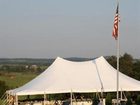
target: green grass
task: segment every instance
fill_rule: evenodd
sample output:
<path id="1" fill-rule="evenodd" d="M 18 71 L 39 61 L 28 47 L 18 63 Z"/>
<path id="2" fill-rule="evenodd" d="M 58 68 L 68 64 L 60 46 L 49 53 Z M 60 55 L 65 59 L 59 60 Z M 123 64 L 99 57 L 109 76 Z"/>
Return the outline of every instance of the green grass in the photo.
<path id="1" fill-rule="evenodd" d="M 37 76 L 37 74 L 29 73 L 21 73 L 11 72 L 9 73 L 4 73 L 4 75 L 0 75 L 0 79 L 1 81 L 5 81 L 6 84 L 10 89 L 15 88 L 16 88 L 23 85 L 31 80 Z"/>

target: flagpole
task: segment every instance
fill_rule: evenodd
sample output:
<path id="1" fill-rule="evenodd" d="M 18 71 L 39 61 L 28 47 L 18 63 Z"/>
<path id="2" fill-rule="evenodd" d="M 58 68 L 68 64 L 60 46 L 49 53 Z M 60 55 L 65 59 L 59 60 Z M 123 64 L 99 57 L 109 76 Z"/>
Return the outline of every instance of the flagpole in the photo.
<path id="1" fill-rule="evenodd" d="M 118 38 L 117 38 L 117 105 L 119 105 L 119 56 L 120 54 L 119 54 L 120 53 L 120 42 L 119 42 L 119 35 L 118 35 Z M 118 33 L 119 34 L 119 33 Z"/>
<path id="2" fill-rule="evenodd" d="M 120 55 L 120 40 L 119 40 L 120 38 L 119 38 L 119 12 L 118 12 L 118 30 L 117 31 L 118 31 L 118 36 L 117 36 L 117 82 L 116 83 L 117 83 L 117 105 L 119 105 L 119 55 Z M 119 0 L 117 0 L 117 4 L 119 6 Z M 118 7 L 119 8 L 119 7 Z M 119 11 L 119 10 L 118 10 Z"/>
<path id="3" fill-rule="evenodd" d="M 114 21 L 113 31 L 112 35 L 116 40 L 116 50 L 117 56 L 116 54 L 117 58 L 117 64 L 116 77 L 116 91 L 117 105 L 119 105 L 119 57 L 120 53 L 119 55 L 120 51 L 119 52 L 120 48 L 120 43 L 119 38 L 120 40 L 119 35 L 120 37 L 119 32 L 119 20 L 120 22 L 119 17 L 119 0 L 117 0 L 117 7 L 115 16 Z"/>

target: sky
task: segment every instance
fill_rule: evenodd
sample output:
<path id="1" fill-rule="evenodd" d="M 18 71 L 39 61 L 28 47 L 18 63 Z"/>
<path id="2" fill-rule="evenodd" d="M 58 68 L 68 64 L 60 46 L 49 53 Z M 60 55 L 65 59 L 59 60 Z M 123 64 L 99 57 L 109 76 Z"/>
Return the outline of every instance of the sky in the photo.
<path id="1" fill-rule="evenodd" d="M 62 57 L 81 57 L 92 58 L 102 56 L 107 56 L 116 55 L 116 40 L 112 36 L 112 31 L 117 2 L 116 0 L 0 0 L 0 58 L 56 58 L 57 56 Z M 119 27 L 120 43 L 120 55 L 123 55 L 125 53 L 131 54 L 135 58 L 140 58 L 140 0 L 119 0 L 120 21 Z"/>

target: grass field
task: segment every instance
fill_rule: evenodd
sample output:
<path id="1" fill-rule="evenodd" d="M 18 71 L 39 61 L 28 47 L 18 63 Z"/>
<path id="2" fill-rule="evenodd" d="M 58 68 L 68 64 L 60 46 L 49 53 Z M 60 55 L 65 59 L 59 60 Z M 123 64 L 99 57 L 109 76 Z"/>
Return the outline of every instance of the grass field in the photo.
<path id="1" fill-rule="evenodd" d="M 16 88 L 23 85 L 31 80 L 37 76 L 37 74 L 31 73 L 23 73 L 12 72 L 8 73 L 3 73 L 3 75 L 0 75 L 0 80 L 5 81 L 6 84 L 10 89 L 15 88 Z"/>

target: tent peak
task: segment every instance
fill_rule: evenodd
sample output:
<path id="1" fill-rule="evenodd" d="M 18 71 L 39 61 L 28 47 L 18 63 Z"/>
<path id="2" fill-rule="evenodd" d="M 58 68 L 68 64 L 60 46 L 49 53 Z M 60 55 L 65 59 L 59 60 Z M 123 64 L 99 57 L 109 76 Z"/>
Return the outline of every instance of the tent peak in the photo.
<path id="1" fill-rule="evenodd" d="M 94 60 L 107 60 L 103 57 L 105 56 L 101 56 L 99 57 L 98 57 Z"/>
<path id="2" fill-rule="evenodd" d="M 90 60 L 80 61 L 76 61 L 64 58 L 58 57 L 54 60 L 57 61 L 61 61 L 68 62 L 79 63 L 92 61 L 94 60 Z"/>
<path id="3" fill-rule="evenodd" d="M 64 59 L 62 58 L 58 56 L 57 55 L 56 59 Z"/>
<path id="4" fill-rule="evenodd" d="M 78 63 L 79 62 L 86 62 L 98 60 L 105 60 L 105 61 L 107 60 L 103 57 L 105 56 L 101 56 L 91 60 L 83 61 L 72 61 L 58 56 L 55 60 L 59 61 L 59 60 L 63 61 L 74 62 Z"/>

